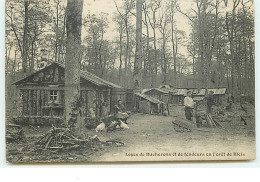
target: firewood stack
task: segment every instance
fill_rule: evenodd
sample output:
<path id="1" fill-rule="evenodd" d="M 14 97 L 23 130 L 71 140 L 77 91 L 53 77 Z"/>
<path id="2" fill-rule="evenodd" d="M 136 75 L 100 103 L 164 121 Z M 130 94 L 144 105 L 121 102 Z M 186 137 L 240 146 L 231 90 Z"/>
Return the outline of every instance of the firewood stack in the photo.
<path id="1" fill-rule="evenodd" d="M 78 149 L 87 147 L 91 148 L 91 147 L 99 142 L 97 136 L 91 137 L 86 138 L 88 139 L 80 139 L 76 137 L 71 133 L 70 129 L 66 128 L 59 128 L 53 127 L 51 130 L 41 137 L 41 139 L 36 142 L 36 146 L 40 149 L 44 150 L 51 149 L 58 150 L 56 149 L 69 150 Z"/>

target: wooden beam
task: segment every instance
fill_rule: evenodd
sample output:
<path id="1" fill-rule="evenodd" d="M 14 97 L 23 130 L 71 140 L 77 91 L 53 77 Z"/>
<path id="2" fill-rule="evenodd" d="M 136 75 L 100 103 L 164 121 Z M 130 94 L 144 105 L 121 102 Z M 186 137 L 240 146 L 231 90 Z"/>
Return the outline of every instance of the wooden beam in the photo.
<path id="1" fill-rule="evenodd" d="M 28 86 L 19 88 L 21 90 L 64 90 L 64 87 L 43 87 L 31 86 Z"/>
<path id="2" fill-rule="evenodd" d="M 23 90 L 56 90 L 61 91 L 65 90 L 65 87 L 49 87 L 45 86 L 47 87 L 32 86 L 28 86 L 24 87 L 21 87 L 18 89 Z M 79 90 L 84 91 L 82 90 L 87 91 L 94 91 L 94 89 L 82 88 Z"/>

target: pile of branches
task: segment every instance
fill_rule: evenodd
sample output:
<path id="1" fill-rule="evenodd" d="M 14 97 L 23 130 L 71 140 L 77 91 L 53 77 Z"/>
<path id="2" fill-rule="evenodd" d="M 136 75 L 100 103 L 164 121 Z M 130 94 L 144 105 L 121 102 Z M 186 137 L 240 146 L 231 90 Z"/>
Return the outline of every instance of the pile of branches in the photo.
<path id="1" fill-rule="evenodd" d="M 53 127 L 50 131 L 45 134 L 36 142 L 36 146 L 40 149 L 45 150 L 49 149 L 53 149 L 60 150 L 58 149 L 67 150 L 78 149 L 87 147 L 91 148 L 91 147 L 99 142 L 99 141 L 96 135 L 93 137 L 89 137 L 86 139 L 80 139 L 74 136 L 69 128 L 59 128 Z"/>
<path id="2" fill-rule="evenodd" d="M 6 141 L 9 143 L 16 142 L 20 142 L 24 140 L 25 138 L 25 136 L 21 126 L 20 125 L 12 124 L 8 124 L 7 126 L 6 137 Z"/>

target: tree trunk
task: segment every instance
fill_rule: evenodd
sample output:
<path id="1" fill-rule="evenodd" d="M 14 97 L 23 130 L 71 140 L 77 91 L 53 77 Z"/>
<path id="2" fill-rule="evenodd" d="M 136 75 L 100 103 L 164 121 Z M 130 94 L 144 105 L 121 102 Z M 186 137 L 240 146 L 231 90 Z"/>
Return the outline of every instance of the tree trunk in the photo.
<path id="1" fill-rule="evenodd" d="M 25 0 L 24 3 L 24 8 L 25 16 L 24 23 L 23 42 L 23 49 L 22 53 L 23 51 L 22 58 L 22 68 L 24 73 L 26 73 L 27 69 L 27 64 L 29 51 L 28 38 L 28 27 L 29 11 L 29 0 Z"/>
<path id="2" fill-rule="evenodd" d="M 82 120 L 79 113 L 80 101 L 80 58 L 81 50 L 80 52 L 81 40 L 82 14 L 83 4 L 83 0 L 67 0 L 67 19 L 66 23 L 67 35 L 66 49 L 65 68 L 65 104 L 66 124 L 70 126 L 75 126 L 75 135 L 79 135 L 81 132 L 78 130 L 81 129 Z"/>
<path id="3" fill-rule="evenodd" d="M 125 23 L 126 39 L 126 43 L 125 58 L 125 73 L 124 77 L 125 75 L 124 84 L 125 88 L 127 85 L 128 80 L 127 78 L 127 74 L 128 70 L 127 67 L 128 61 L 129 45 L 129 36 L 128 23 L 128 19 L 126 16 Z"/>
<path id="4" fill-rule="evenodd" d="M 149 38 L 150 40 L 149 33 L 149 28 L 147 20 L 145 21 L 146 23 L 146 35 L 147 33 L 146 40 L 146 59 L 144 61 L 144 73 L 143 80 L 144 78 L 143 82 L 145 85 L 145 89 L 147 85 L 146 83 L 148 83 L 147 75 L 148 69 L 148 64 L 150 60 L 150 56 L 149 45 Z M 146 20 L 146 15 L 145 18 Z"/>
<path id="5" fill-rule="evenodd" d="M 154 43 L 153 41 L 154 45 L 154 61 L 153 65 L 152 63 L 154 72 L 153 74 L 154 76 L 152 78 L 151 86 L 152 88 L 155 87 L 157 78 L 157 70 L 158 72 L 157 63 L 157 51 L 156 38 L 156 34 L 155 23 L 154 24 L 153 31 L 154 39 Z M 155 20 L 153 21 L 155 22 Z"/>
<path id="6" fill-rule="evenodd" d="M 135 53 L 134 70 L 133 76 L 134 80 L 134 92 L 136 93 L 141 91 L 141 75 L 142 57 L 142 0 L 136 0 L 136 9 L 137 13 L 136 18 L 136 49 Z"/>
<path id="7" fill-rule="evenodd" d="M 143 3 L 144 19 L 144 23 L 146 27 L 146 54 L 145 52 L 146 58 L 144 60 L 144 72 L 142 80 L 144 88 L 147 88 L 148 86 L 149 81 L 151 86 L 151 81 L 149 77 L 147 79 L 148 71 L 149 70 L 151 78 L 153 76 L 152 71 L 152 69 L 150 57 L 150 45 L 149 47 L 150 41 L 149 25 L 148 18 L 149 18 L 147 9 L 147 5 L 145 1 Z"/>
<path id="8" fill-rule="evenodd" d="M 57 62 L 59 57 L 59 51 L 58 47 L 59 49 L 59 43 L 58 45 L 59 38 L 58 34 L 59 30 L 59 5 L 60 1 L 57 1 L 56 8 L 56 25 L 55 29 L 56 27 L 56 32 L 54 33 L 56 33 L 55 48 L 55 62 Z"/>
<path id="9" fill-rule="evenodd" d="M 119 44 L 120 48 L 120 54 L 119 57 L 120 55 L 119 59 L 120 61 L 119 68 L 119 83 L 121 86 L 122 74 L 122 51 L 123 47 L 122 44 L 122 40 L 123 34 L 122 36 L 123 32 L 123 26 L 121 22 L 120 27 L 120 37 L 119 42 L 120 46 Z"/>
<path id="10" fill-rule="evenodd" d="M 163 40 L 162 53 L 163 67 L 162 66 L 163 70 L 163 85 L 167 85 L 167 67 L 166 52 L 166 42 L 165 31 L 163 31 Z"/>
<path id="11" fill-rule="evenodd" d="M 178 84 L 177 79 L 177 52 L 175 48 L 174 33 L 174 4 L 173 0 L 171 0 L 171 37 L 172 45 L 172 49 L 174 64 L 174 79 L 175 79 L 174 83 L 174 87 L 177 87 Z M 177 39 L 177 37 L 175 37 L 176 41 Z M 176 42 L 177 44 L 177 41 Z"/>

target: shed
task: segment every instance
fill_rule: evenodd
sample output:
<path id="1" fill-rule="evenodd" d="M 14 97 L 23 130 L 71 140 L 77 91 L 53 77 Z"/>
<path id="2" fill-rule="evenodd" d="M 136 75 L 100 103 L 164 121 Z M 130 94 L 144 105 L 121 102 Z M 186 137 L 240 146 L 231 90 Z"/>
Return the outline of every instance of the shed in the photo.
<path id="1" fill-rule="evenodd" d="M 18 87 L 20 100 L 19 103 L 19 112 L 18 116 L 25 118 L 37 118 L 35 119 L 50 118 L 56 117 L 63 118 L 64 117 L 65 89 L 65 67 L 58 63 L 53 63 L 44 68 L 14 83 Z M 103 113 L 102 110 L 106 109 L 109 112 L 111 112 L 111 98 L 111 93 L 114 90 L 123 89 L 123 88 L 115 84 L 105 80 L 87 71 L 80 71 L 80 86 L 81 108 L 81 113 L 82 117 L 93 117 L 93 113 L 95 118 L 101 118 Z"/>
<path id="2" fill-rule="evenodd" d="M 222 104 L 225 98 L 227 90 L 226 88 L 211 88 L 207 90 L 209 91 L 207 92 L 213 91 L 213 97 L 216 103 L 221 104 Z M 206 89 L 194 89 L 193 92 L 194 92 L 193 96 L 194 98 L 201 97 L 205 97 L 206 93 Z"/>
<path id="3" fill-rule="evenodd" d="M 142 113 L 149 114 L 162 114 L 165 110 L 168 111 L 168 104 L 161 101 L 157 99 L 147 95 L 139 93 L 135 93 L 136 98 L 136 102 L 137 110 Z"/>
<path id="4" fill-rule="evenodd" d="M 188 89 L 171 89 L 173 90 L 169 91 L 169 103 L 176 105 L 183 105 L 184 103 L 184 97 L 186 96 Z"/>
<path id="5" fill-rule="evenodd" d="M 173 89 L 170 91 L 169 92 L 169 103 L 179 105 L 183 105 L 184 103 L 184 99 L 187 93 L 187 91 L 191 91 L 193 94 L 193 99 L 196 100 L 201 100 L 205 97 L 206 89 L 202 88 L 203 89 L 189 88 L 176 88 L 178 89 Z M 214 98 L 216 103 L 222 104 L 223 100 L 225 99 L 226 89 L 226 88 L 212 88 L 208 89 L 208 92 L 213 91 L 214 93 Z"/>
<path id="6" fill-rule="evenodd" d="M 148 95 L 159 100 L 163 102 L 168 103 L 168 98 L 169 92 L 166 91 L 162 89 L 158 88 L 150 88 L 152 89 L 147 89 L 142 92 L 143 94 Z"/>

